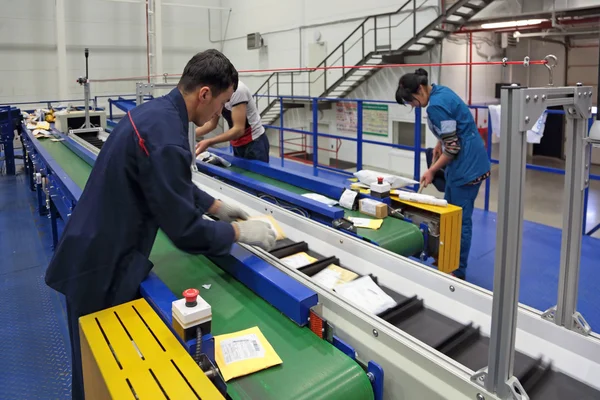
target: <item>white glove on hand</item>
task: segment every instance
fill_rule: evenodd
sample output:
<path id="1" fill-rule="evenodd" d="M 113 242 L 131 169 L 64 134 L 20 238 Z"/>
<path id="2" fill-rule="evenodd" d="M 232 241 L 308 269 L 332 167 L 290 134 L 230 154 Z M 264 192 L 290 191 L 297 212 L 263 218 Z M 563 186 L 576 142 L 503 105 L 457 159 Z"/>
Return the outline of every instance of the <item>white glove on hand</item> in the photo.
<path id="1" fill-rule="evenodd" d="M 232 222 L 240 219 L 247 220 L 249 216 L 244 210 L 238 207 L 227 204 L 219 200 L 219 205 L 216 212 L 212 214 L 217 217 L 221 221 L 228 222 Z"/>
<path id="2" fill-rule="evenodd" d="M 254 246 L 258 246 L 267 251 L 271 250 L 275 247 L 276 239 L 276 233 L 269 224 L 263 221 L 255 220 L 249 220 L 251 221 L 236 222 L 232 223 L 237 226 L 239 233 L 238 242 Z"/>

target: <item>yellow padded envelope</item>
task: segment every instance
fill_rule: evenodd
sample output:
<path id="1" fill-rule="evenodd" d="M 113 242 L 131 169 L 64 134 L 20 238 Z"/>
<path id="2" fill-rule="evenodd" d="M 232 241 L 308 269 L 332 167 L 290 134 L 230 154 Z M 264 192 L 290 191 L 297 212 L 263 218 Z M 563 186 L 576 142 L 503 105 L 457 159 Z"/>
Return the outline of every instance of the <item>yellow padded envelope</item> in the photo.
<path id="1" fill-rule="evenodd" d="M 229 380 L 263 370 L 276 365 L 282 364 L 282 361 L 268 341 L 266 339 L 258 327 L 255 327 L 234 333 L 215 336 L 215 359 L 218 366 L 225 381 Z"/>
<path id="2" fill-rule="evenodd" d="M 265 222 L 268 223 L 276 234 L 276 240 L 281 240 L 285 238 L 286 237 L 284 233 L 275 219 L 270 215 L 263 215 L 259 216 L 253 216 L 247 219 L 252 220 L 260 220 Z"/>

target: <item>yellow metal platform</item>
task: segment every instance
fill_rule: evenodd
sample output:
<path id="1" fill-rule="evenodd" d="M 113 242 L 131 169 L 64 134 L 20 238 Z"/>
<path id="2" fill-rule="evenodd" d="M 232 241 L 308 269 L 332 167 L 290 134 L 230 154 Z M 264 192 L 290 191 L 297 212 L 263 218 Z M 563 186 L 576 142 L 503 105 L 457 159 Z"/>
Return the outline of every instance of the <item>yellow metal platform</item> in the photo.
<path id="1" fill-rule="evenodd" d="M 86 399 L 185 399 L 220 400 L 224 398 L 198 366 L 177 339 L 144 299 L 140 299 L 82 317 L 79 322 L 85 392 Z"/>

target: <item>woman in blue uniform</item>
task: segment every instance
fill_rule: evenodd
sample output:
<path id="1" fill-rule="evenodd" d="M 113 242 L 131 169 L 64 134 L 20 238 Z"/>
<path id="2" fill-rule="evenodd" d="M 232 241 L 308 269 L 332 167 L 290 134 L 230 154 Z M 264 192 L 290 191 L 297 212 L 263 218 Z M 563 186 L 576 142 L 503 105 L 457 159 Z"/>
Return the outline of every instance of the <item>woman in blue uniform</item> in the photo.
<path id="1" fill-rule="evenodd" d="M 421 177 L 421 184 L 425 187 L 433 181 L 436 172 L 445 168 L 446 179 L 445 198 L 448 202 L 462 208 L 462 222 L 461 245 L 459 268 L 452 273 L 455 277 L 465 279 L 472 234 L 472 216 L 475 200 L 482 182 L 490 176 L 490 162 L 482 139 L 478 132 L 476 124 L 470 110 L 460 97 L 450 89 L 441 85 L 429 84 L 427 71 L 418 68 L 414 73 L 405 74 L 400 80 L 396 93 L 396 101 L 400 104 L 409 104 L 414 107 L 427 107 L 428 126 L 438 140 L 433 157 L 433 164 Z"/>

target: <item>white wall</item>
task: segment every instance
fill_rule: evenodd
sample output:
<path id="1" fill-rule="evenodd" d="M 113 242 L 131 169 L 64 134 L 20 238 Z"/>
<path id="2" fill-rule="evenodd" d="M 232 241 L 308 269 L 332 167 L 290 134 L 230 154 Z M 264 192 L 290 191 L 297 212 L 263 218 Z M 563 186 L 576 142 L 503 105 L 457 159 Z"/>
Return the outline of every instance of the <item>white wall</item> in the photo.
<path id="1" fill-rule="evenodd" d="M 1 0 L 0 7 L 3 11 L 0 16 L 0 103 L 25 99 L 32 97 L 44 98 L 56 94 L 55 72 L 57 67 L 54 33 L 54 4 L 50 1 L 41 2 L 34 0 Z"/>
<path id="2" fill-rule="evenodd" d="M 90 48 L 89 66 L 91 79 L 99 79 L 143 76 L 147 74 L 145 22 L 145 5 L 99 0 L 65 0 L 67 67 L 66 75 L 68 84 L 67 93 L 70 98 L 83 98 L 83 89 L 74 81 L 85 73 L 84 47 Z M 0 0 L 1 17 L 0 36 L 0 103 L 9 102 L 54 99 L 58 98 L 57 46 L 55 23 L 56 15 L 54 1 L 24 0 Z M 185 64 L 196 52 L 220 45 L 209 42 L 208 11 L 204 9 L 163 6 L 163 43 L 164 71 L 171 73 L 181 73 Z M 135 93 L 135 81 L 92 83 L 92 95 Z M 213 11 L 211 38 L 219 40 L 221 31 L 219 11 Z M 220 6 L 220 0 L 203 0 L 202 4 L 208 6 Z M 198 4 L 192 0 L 178 0 L 177 3 Z"/>
<path id="3" fill-rule="evenodd" d="M 380 0 L 368 2 L 333 0 L 326 1 L 308 0 L 300 0 L 292 2 L 285 2 L 273 0 L 222 0 L 222 7 L 232 7 L 231 16 L 223 12 L 222 26 L 226 26 L 229 17 L 229 23 L 226 36 L 224 51 L 239 69 L 255 69 L 297 67 L 309 67 L 308 43 L 315 42 L 315 34 L 320 34 L 320 38 L 329 53 L 335 49 L 367 16 L 395 11 L 404 3 L 388 0 Z M 261 32 L 267 48 L 259 50 L 246 50 L 246 35 L 254 32 Z M 252 89 L 257 89 L 271 73 L 252 73 L 243 75 L 244 80 Z M 438 0 L 418 0 L 417 5 L 424 8 L 438 5 Z M 426 19 L 419 19 L 417 26 L 421 26 L 436 14 L 432 9 L 426 9 Z M 308 73 L 297 76 L 296 81 L 301 80 L 308 82 Z M 406 30 L 406 35 L 412 36 L 412 18 L 407 18 L 411 28 Z M 392 21 L 392 26 L 409 15 L 397 16 L 398 21 Z M 345 60 L 347 65 L 357 60 Z M 332 70 L 331 77 L 335 74 Z"/>

